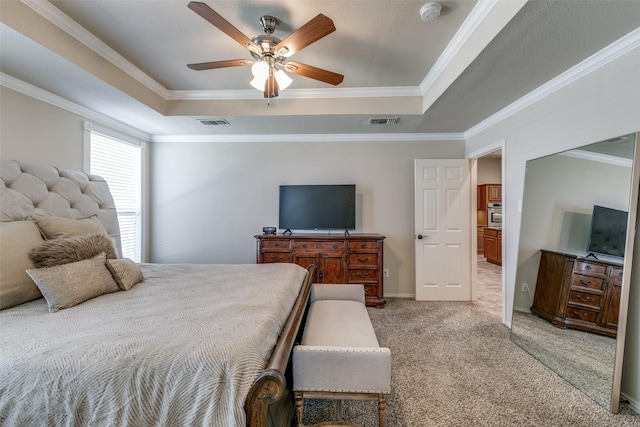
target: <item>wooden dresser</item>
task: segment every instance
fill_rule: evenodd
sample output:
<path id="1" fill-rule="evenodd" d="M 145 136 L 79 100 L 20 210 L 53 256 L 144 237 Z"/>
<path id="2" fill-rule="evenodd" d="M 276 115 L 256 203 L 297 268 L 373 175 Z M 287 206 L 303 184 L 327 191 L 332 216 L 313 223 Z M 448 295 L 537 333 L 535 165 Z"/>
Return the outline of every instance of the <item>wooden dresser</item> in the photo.
<path id="1" fill-rule="evenodd" d="M 383 296 L 383 241 L 386 237 L 376 234 L 355 234 L 350 236 L 309 234 L 305 235 L 256 235 L 257 243 L 257 263 L 295 263 L 305 268 L 314 263 L 318 268 L 316 283 L 344 284 L 356 283 L 365 285 L 366 305 L 382 308 L 386 302 Z"/>
<path id="2" fill-rule="evenodd" d="M 533 304 L 531 308 L 531 312 L 551 322 L 557 327 L 579 329 L 613 337 L 616 337 L 619 310 L 623 269 L 621 264 L 608 262 L 589 258 L 580 258 L 574 255 L 542 250 Z"/>

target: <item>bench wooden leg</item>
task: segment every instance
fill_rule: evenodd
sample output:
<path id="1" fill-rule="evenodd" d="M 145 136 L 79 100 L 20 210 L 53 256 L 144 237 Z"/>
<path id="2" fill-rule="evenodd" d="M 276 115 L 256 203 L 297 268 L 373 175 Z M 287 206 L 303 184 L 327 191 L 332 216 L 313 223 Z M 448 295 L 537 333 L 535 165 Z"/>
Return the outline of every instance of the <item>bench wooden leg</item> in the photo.
<path id="1" fill-rule="evenodd" d="M 378 404 L 379 408 L 379 427 L 385 427 L 386 421 L 386 395 L 384 394 L 379 394 Z"/>
<path id="2" fill-rule="evenodd" d="M 303 427 L 303 407 L 304 403 L 303 392 L 299 391 L 294 391 L 295 403 L 296 411 L 297 427 Z"/>

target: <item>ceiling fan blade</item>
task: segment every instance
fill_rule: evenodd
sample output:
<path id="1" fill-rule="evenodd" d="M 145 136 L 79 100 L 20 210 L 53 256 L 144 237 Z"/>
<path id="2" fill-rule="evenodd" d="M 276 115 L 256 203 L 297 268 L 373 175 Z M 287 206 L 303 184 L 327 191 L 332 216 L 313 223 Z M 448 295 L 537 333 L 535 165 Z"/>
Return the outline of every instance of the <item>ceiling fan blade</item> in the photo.
<path id="1" fill-rule="evenodd" d="M 343 75 L 322 69 L 297 62 L 290 61 L 285 64 L 285 71 L 317 80 L 334 85 L 338 85 L 343 81 L 344 77 Z"/>
<path id="2" fill-rule="evenodd" d="M 206 4 L 205 3 L 192 1 L 188 5 L 188 7 L 210 23 L 229 36 L 244 47 L 248 48 L 252 46 L 257 49 L 255 43 L 236 28 Z"/>
<path id="3" fill-rule="evenodd" d="M 282 56 L 288 57 L 300 50 L 329 34 L 336 30 L 335 26 L 332 20 L 323 14 L 318 14 L 317 16 L 309 21 L 304 25 L 276 45 L 274 51 L 277 52 L 285 46 L 289 51 Z"/>
<path id="4" fill-rule="evenodd" d="M 269 77 L 267 79 L 265 83 L 264 96 L 264 98 L 274 98 L 278 96 L 279 88 L 278 84 L 273 73 L 269 73 Z"/>
<path id="5" fill-rule="evenodd" d="M 248 66 L 253 64 L 253 62 L 249 60 L 245 59 L 235 59 L 233 60 L 229 60 L 208 62 L 189 64 L 188 63 L 187 67 L 193 70 L 199 70 L 197 71 L 205 70 L 223 68 L 239 66 Z"/>

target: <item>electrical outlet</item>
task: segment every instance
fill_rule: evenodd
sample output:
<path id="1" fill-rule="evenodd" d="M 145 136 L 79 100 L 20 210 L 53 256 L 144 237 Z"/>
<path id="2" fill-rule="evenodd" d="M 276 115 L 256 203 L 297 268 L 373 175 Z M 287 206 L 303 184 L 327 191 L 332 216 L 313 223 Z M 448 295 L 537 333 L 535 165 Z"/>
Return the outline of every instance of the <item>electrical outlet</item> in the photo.
<path id="1" fill-rule="evenodd" d="M 523 283 L 522 286 L 522 292 L 529 293 L 530 293 L 530 291 L 529 284 L 527 283 Z"/>
<path id="2" fill-rule="evenodd" d="M 383 276 L 388 278 L 389 276 L 389 269 L 383 269 Z"/>

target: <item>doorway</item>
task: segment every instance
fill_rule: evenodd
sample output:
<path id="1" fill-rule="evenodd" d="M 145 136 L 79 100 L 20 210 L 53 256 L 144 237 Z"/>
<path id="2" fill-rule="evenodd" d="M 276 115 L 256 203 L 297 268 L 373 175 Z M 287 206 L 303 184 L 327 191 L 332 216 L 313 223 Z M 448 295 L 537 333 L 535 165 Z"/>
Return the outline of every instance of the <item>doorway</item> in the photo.
<path id="1" fill-rule="evenodd" d="M 482 309 L 495 316 L 504 320 L 503 268 L 502 239 L 502 222 L 495 218 L 501 218 L 503 191 L 503 181 L 502 148 L 476 157 L 477 209 L 477 259 L 475 275 L 475 301 Z M 492 219 L 492 213 L 497 212 L 501 215 Z"/>

